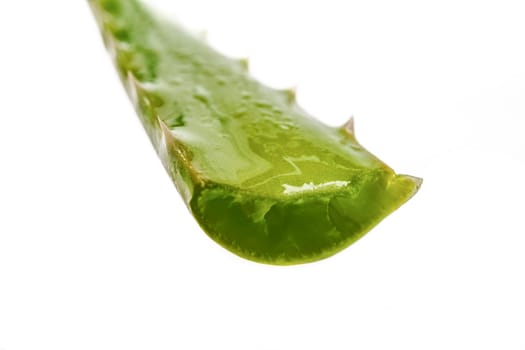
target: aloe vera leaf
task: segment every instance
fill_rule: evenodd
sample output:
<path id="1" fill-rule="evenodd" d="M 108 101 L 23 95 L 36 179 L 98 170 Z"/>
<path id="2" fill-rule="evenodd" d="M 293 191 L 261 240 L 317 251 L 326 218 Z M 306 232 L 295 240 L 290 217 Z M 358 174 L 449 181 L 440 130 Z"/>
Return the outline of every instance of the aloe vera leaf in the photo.
<path id="1" fill-rule="evenodd" d="M 339 128 L 327 126 L 306 113 L 296 104 L 292 90 L 273 90 L 257 82 L 248 75 L 245 63 L 222 56 L 204 43 L 153 12 L 138 0 L 91 0 L 90 2 L 107 47 L 111 53 L 120 76 L 143 124 L 166 169 L 191 212 L 207 234 L 225 248 L 242 257 L 258 262 L 281 265 L 295 264 L 315 261 L 337 253 L 361 237 L 380 221 L 414 195 L 422 182 L 419 178 L 398 174 L 356 142 L 352 120 Z"/>

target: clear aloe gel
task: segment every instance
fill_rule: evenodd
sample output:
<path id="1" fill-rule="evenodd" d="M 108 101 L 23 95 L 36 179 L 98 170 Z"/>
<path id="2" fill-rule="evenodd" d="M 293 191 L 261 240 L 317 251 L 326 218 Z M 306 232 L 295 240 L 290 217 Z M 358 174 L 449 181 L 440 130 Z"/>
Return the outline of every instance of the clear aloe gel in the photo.
<path id="1" fill-rule="evenodd" d="M 316 261 L 337 253 L 361 237 L 380 221 L 414 195 L 422 182 L 419 178 L 398 174 L 356 142 L 352 121 L 339 128 L 327 126 L 303 111 L 295 102 L 293 92 L 274 90 L 259 83 L 249 76 L 244 63 L 223 56 L 177 26 L 154 13 L 138 0 L 91 0 L 90 4 L 100 27 L 105 43 L 111 54 L 121 79 L 158 154 L 187 206 L 204 231 L 214 240 L 228 250 L 247 259 L 268 264 L 287 265 Z"/>

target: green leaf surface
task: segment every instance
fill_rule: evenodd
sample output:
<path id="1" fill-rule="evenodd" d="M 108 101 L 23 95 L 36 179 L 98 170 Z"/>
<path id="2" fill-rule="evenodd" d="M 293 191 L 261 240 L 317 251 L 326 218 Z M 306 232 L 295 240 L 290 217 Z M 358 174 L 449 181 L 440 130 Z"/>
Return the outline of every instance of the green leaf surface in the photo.
<path id="1" fill-rule="evenodd" d="M 91 5 L 100 27 L 105 43 L 113 58 L 120 76 L 143 124 L 164 165 L 188 207 L 206 233 L 225 248 L 244 258 L 269 264 L 288 265 L 315 261 L 337 253 L 361 237 L 380 221 L 414 195 L 421 183 L 420 179 L 405 175 L 398 175 L 389 167 L 362 147 L 355 139 L 352 121 L 339 128 L 327 126 L 304 112 L 295 102 L 293 91 L 272 89 L 261 84 L 248 75 L 245 62 L 224 57 L 196 38 L 152 11 L 138 0 L 90 0 Z"/>

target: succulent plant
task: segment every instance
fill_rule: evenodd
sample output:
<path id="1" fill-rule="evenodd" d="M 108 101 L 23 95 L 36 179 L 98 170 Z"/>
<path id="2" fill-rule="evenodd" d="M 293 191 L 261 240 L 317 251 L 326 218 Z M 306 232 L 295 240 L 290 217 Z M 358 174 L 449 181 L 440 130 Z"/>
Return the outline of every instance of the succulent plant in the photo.
<path id="1" fill-rule="evenodd" d="M 250 77 L 245 61 L 225 57 L 173 23 L 161 17 L 138 0 L 91 0 L 90 4 L 100 27 L 105 43 L 111 54 L 121 79 L 156 150 L 187 206 L 205 232 L 214 240 L 235 254 L 257 262 L 282 265 L 312 262 L 335 254 L 361 237 L 380 221 L 414 195 L 421 183 L 420 179 L 405 175 L 399 175 L 360 145 L 355 138 L 352 120 L 337 128 L 328 126 L 309 115 L 296 104 L 294 90 L 277 90 L 264 86 Z"/>

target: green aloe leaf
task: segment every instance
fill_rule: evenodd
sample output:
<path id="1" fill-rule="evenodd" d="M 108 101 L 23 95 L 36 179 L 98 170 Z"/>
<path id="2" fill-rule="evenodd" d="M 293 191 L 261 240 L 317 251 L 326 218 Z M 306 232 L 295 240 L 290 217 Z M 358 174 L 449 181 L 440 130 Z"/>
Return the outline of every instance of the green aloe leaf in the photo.
<path id="1" fill-rule="evenodd" d="M 295 102 L 293 92 L 276 90 L 262 85 L 250 77 L 243 62 L 224 57 L 199 40 L 151 11 L 138 0 L 90 0 L 107 48 L 111 53 L 120 76 L 143 124 L 164 165 L 188 207 L 200 225 L 209 236 L 225 248 L 242 257 L 259 262 L 282 265 L 315 261 L 337 253 L 361 237 L 381 220 L 408 200 L 419 188 L 421 179 L 398 174 L 362 147 L 355 139 L 352 120 L 339 129 L 327 126 L 305 113 Z"/>

